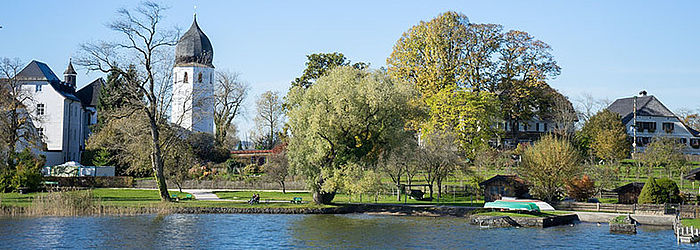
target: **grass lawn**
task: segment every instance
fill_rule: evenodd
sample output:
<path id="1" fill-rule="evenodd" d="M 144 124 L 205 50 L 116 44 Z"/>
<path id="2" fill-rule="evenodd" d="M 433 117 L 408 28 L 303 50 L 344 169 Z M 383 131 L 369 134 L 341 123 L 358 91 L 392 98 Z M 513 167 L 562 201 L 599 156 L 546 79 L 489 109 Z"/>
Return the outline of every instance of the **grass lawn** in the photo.
<path id="1" fill-rule="evenodd" d="M 526 213 L 507 212 L 503 212 L 491 211 L 492 212 L 487 212 L 477 213 L 476 215 L 497 216 L 501 216 L 522 217 L 546 217 L 559 215 L 570 214 L 569 212 L 551 211 L 543 212 L 534 214 Z"/>
<path id="2" fill-rule="evenodd" d="M 700 219 L 682 219 L 681 221 L 682 225 L 687 226 L 692 226 L 696 228 L 700 228 Z"/>
<path id="3" fill-rule="evenodd" d="M 269 192 L 247 191 L 234 191 L 232 192 L 227 191 L 223 192 L 214 192 L 220 199 L 239 200 L 249 200 L 255 193 L 260 194 L 260 200 L 265 201 L 269 200 L 274 201 L 290 201 L 295 197 L 300 197 L 305 201 L 312 201 L 312 195 L 308 192 L 287 192 L 286 194 L 281 192 Z M 456 197 L 445 195 L 439 204 L 436 200 L 430 201 L 418 201 L 410 199 L 405 204 L 435 204 L 446 205 L 483 207 L 483 201 L 474 200 L 473 203 L 468 197 Z M 340 204 L 347 203 L 375 203 L 375 198 L 374 196 L 364 195 L 361 202 L 360 197 L 356 195 L 352 197 L 346 194 L 337 194 L 333 200 L 333 202 Z M 376 203 L 390 204 L 395 204 L 397 203 L 404 204 L 402 195 L 402 201 L 398 201 L 395 196 L 387 195 L 380 195 L 377 197 Z"/>

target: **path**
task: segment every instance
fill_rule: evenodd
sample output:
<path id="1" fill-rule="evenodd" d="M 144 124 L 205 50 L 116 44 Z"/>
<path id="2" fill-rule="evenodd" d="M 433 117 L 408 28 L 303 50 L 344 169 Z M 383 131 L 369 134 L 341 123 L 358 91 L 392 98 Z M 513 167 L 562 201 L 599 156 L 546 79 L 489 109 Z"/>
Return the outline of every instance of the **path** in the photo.
<path id="1" fill-rule="evenodd" d="M 232 192 L 233 191 L 253 191 L 266 192 L 270 192 L 281 191 L 279 190 L 249 190 L 227 189 L 182 189 L 183 192 L 192 194 L 196 200 L 209 201 L 220 201 L 243 202 L 248 202 L 248 200 L 240 200 L 222 199 L 217 196 L 214 192 L 228 191 Z M 264 203 L 289 203 L 289 201 L 273 200 L 267 200 L 263 199 L 259 202 Z M 287 190 L 287 192 L 309 192 L 302 190 Z M 170 190 L 173 191 L 179 191 L 177 190 Z"/>

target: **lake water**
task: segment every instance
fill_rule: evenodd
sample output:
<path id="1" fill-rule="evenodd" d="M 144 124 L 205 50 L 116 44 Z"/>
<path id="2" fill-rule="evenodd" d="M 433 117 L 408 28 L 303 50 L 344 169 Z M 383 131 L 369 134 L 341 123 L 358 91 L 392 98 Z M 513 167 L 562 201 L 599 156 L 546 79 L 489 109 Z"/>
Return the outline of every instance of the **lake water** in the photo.
<path id="1" fill-rule="evenodd" d="M 449 217 L 411 217 L 356 214 L 346 215 L 280 215 L 258 214 L 175 214 L 164 216 L 151 215 L 131 216 L 19 218 L 0 217 L 0 249 L 74 248 L 108 248 L 153 249 L 192 248 L 202 249 L 241 248 L 315 248 L 432 249 L 525 249 L 534 248 L 619 249 L 646 248 L 651 249 L 674 248 L 696 248 L 698 245 L 678 245 L 670 228 L 640 227 L 637 235 L 609 234 L 607 223 L 601 226 L 591 223 L 577 223 L 572 227 L 568 225 L 543 229 L 521 228 L 484 229 L 468 224 L 466 219 Z"/>

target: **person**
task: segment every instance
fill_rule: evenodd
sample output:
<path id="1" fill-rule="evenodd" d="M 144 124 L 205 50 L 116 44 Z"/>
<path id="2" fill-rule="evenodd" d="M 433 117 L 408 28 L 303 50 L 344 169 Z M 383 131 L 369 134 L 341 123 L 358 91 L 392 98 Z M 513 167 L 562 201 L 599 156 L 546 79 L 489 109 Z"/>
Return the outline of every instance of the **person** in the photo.
<path id="1" fill-rule="evenodd" d="M 255 200 L 254 201 L 255 203 L 259 203 L 260 197 L 260 195 L 258 194 L 255 195 Z"/>
<path id="2" fill-rule="evenodd" d="M 258 199 L 258 195 L 256 194 L 254 194 L 251 199 L 250 199 L 248 203 L 250 204 L 257 203 L 259 198 Z"/>

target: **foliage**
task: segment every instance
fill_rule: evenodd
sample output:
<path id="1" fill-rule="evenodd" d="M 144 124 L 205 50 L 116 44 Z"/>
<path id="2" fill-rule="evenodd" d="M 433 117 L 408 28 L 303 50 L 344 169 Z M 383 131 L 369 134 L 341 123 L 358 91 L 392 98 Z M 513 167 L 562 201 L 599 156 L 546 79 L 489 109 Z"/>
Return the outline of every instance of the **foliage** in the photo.
<path id="1" fill-rule="evenodd" d="M 317 80 L 310 88 L 294 87 L 287 96 L 289 126 L 291 134 L 289 138 L 288 155 L 292 169 L 306 178 L 311 190 L 315 192 L 327 191 L 334 192 L 330 187 L 323 187 L 325 182 L 337 170 L 349 163 L 361 163 L 365 165 L 373 165 L 381 152 L 394 147 L 397 143 L 395 139 L 404 133 L 405 121 L 415 115 L 415 108 L 409 103 L 413 96 L 413 91 L 404 84 L 397 84 L 382 72 L 355 69 L 350 67 L 337 67 Z"/>
<path id="2" fill-rule="evenodd" d="M 246 166 L 243 170 L 243 174 L 246 175 L 250 176 L 251 175 L 256 175 L 262 173 L 262 167 L 254 163 Z"/>
<path id="3" fill-rule="evenodd" d="M 590 176 L 595 182 L 597 191 L 595 193 L 599 193 L 605 190 L 611 190 L 617 187 L 619 182 L 620 182 L 619 173 L 618 173 L 620 168 L 619 165 L 611 165 L 587 165 L 584 167 L 586 175 Z"/>
<path id="4" fill-rule="evenodd" d="M 666 169 L 670 178 L 672 175 L 672 171 L 681 171 L 683 167 L 685 167 L 687 160 L 683 153 L 685 146 L 674 139 L 670 138 L 653 138 L 652 142 L 646 145 L 644 152 L 640 155 L 639 159 L 647 168 L 649 172 L 658 167 L 662 167 Z"/>
<path id="5" fill-rule="evenodd" d="M 574 199 L 581 202 L 586 202 L 590 198 L 596 193 L 595 187 L 595 183 L 588 175 L 584 175 L 580 178 L 571 178 L 566 184 L 567 194 Z"/>
<path id="6" fill-rule="evenodd" d="M 9 168 L 0 171 L 0 192 L 7 192 L 16 191 L 21 188 L 25 188 L 29 191 L 37 191 L 42 181 L 41 169 L 45 162 L 45 158 L 34 155 L 29 149 L 25 149 L 18 153 L 10 153 L 10 164 Z"/>
<path id="7" fill-rule="evenodd" d="M 406 82 L 417 88 L 421 95 L 420 100 L 429 107 L 431 119 L 426 125 L 441 130 L 451 129 L 458 132 L 461 145 L 469 157 L 473 158 L 473 154 L 486 145 L 487 141 L 495 136 L 492 124 L 499 118 L 516 123 L 520 121 L 528 120 L 541 111 L 549 111 L 551 105 L 548 86 L 546 80 L 559 74 L 560 70 L 550 53 L 550 46 L 525 32 L 512 30 L 505 33 L 501 25 L 491 24 L 470 24 L 466 15 L 454 12 L 446 12 L 427 22 L 422 21 L 404 33 L 396 43 L 393 52 L 387 60 L 388 70 L 392 77 Z M 517 138 L 517 133 L 514 129 L 513 133 Z"/>
<path id="8" fill-rule="evenodd" d="M 512 156 L 515 152 L 512 150 L 501 150 L 491 147 L 486 147 L 476 154 L 476 156 L 473 161 L 473 164 L 478 171 L 485 171 L 489 172 L 496 171 L 496 172 L 509 174 L 513 172 L 516 164 L 515 160 L 513 160 Z"/>
<path id="9" fill-rule="evenodd" d="M 98 98 L 97 108 L 98 122 L 93 128 L 93 132 L 97 132 L 107 123 L 112 119 L 117 119 L 129 115 L 125 112 L 130 104 L 126 98 L 129 98 L 132 94 L 128 92 L 128 81 L 138 78 L 135 66 L 131 63 L 124 74 L 119 73 L 118 68 L 115 68 L 108 73 L 106 84 L 100 91 Z"/>
<path id="10" fill-rule="evenodd" d="M 239 161 L 233 158 L 230 158 L 225 161 L 225 163 L 226 169 L 228 174 L 240 174 L 245 166 L 245 163 Z"/>
<path id="11" fill-rule="evenodd" d="M 306 67 L 303 72 L 302 76 L 296 78 L 292 83 L 292 87 L 299 87 L 308 88 L 319 78 L 337 66 L 348 66 L 352 63 L 341 53 L 337 51 L 332 53 L 318 53 L 307 55 Z M 351 65 L 357 69 L 365 69 L 369 67 L 369 65 L 363 62 L 359 62 Z"/>
<path id="12" fill-rule="evenodd" d="M 553 201 L 560 197 L 563 187 L 567 180 L 574 176 L 578 176 L 582 171 L 579 155 L 572 145 L 565 139 L 555 137 L 547 134 L 534 144 L 526 149 L 522 156 L 522 162 L 518 167 L 517 172 L 527 180 L 532 183 L 531 193 L 534 195 L 547 201 Z"/>
<path id="13" fill-rule="evenodd" d="M 271 155 L 263 166 L 263 169 L 265 173 L 264 179 L 278 183 L 279 183 L 282 189 L 283 193 L 286 193 L 286 189 L 285 184 L 286 179 L 289 174 L 289 165 L 287 157 L 287 153 L 285 148 L 278 150 Z"/>
<path id="14" fill-rule="evenodd" d="M 460 151 L 455 143 L 455 137 L 449 132 L 444 131 L 427 134 L 423 138 L 423 144 L 419 151 L 419 165 L 422 170 L 426 183 L 429 184 L 430 198 L 433 198 L 433 185 L 437 183 L 438 189 L 438 200 L 441 196 L 442 182 L 449 176 L 455 173 L 455 171 L 465 164 Z"/>
<path id="15" fill-rule="evenodd" d="M 638 198 L 638 204 L 662 204 L 662 193 L 661 188 L 653 177 L 650 177 L 644 185 L 642 189 Z"/>
<path id="16" fill-rule="evenodd" d="M 609 110 L 605 109 L 600 111 L 588 119 L 584 124 L 581 130 L 578 134 L 577 139 L 579 147 L 585 155 L 611 162 L 616 162 L 629 156 L 631 146 L 629 143 L 625 125 L 622 122 L 620 115 Z"/>
<path id="17" fill-rule="evenodd" d="M 660 188 L 660 193 L 658 194 L 662 203 L 679 203 L 682 201 L 679 188 L 675 181 L 668 178 L 660 178 L 655 181 Z"/>
<path id="18" fill-rule="evenodd" d="M 191 146 L 193 152 L 197 157 L 199 161 L 203 163 L 210 162 L 220 163 L 225 161 L 229 158 L 230 152 L 222 145 L 217 143 L 215 138 L 213 134 L 202 132 L 197 132 L 189 135 L 186 140 L 186 143 Z"/>

